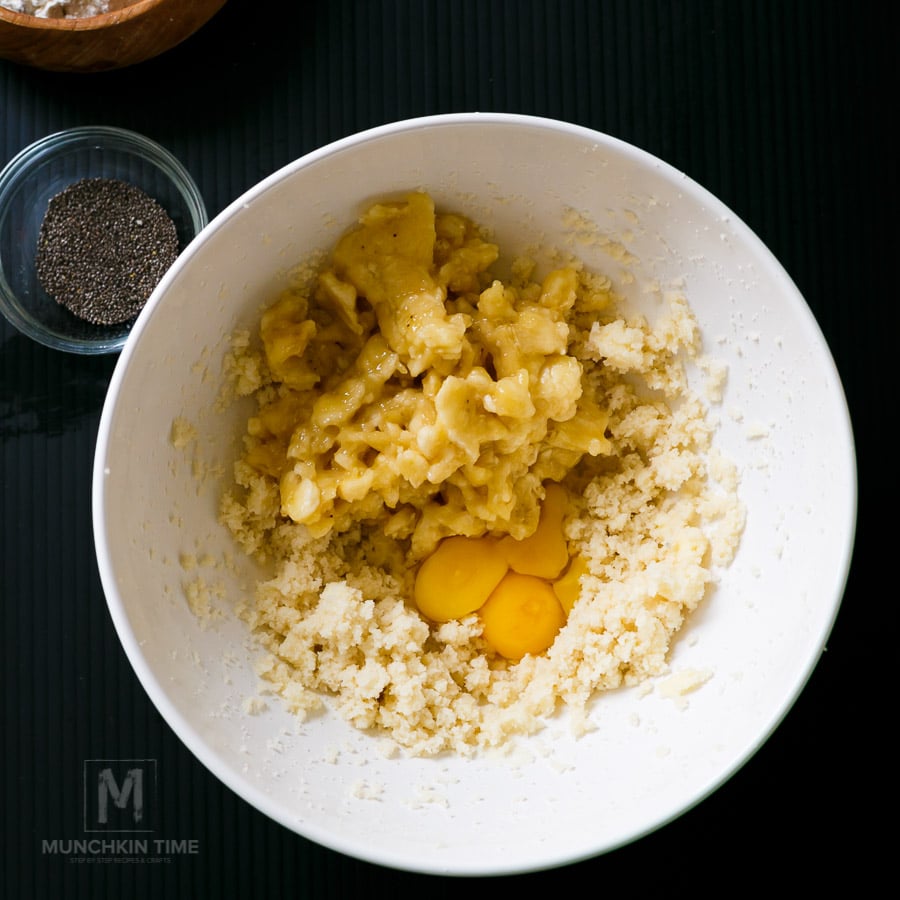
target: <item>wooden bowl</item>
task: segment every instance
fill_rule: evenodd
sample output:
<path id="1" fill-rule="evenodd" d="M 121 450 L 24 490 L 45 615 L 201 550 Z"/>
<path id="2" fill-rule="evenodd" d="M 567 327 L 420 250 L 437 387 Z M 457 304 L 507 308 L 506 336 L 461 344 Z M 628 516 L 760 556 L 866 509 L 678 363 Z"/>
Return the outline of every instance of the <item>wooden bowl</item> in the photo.
<path id="1" fill-rule="evenodd" d="M 76 18 L 44 18 L 12 11 L 0 5 L 0 58 L 41 69 L 66 72 L 94 72 L 122 68 L 152 58 L 185 40 L 210 19 L 227 0 L 111 0 L 109 12 L 96 16 Z"/>

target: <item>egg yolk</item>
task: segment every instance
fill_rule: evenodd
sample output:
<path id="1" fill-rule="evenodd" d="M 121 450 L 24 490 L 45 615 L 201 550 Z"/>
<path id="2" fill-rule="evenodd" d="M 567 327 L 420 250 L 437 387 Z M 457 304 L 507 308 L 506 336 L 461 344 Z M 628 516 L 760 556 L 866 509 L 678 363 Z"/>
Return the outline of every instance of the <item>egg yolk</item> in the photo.
<path id="1" fill-rule="evenodd" d="M 567 615 L 571 612 L 574 605 L 580 595 L 580 578 L 588 572 L 587 562 L 581 557 L 576 557 L 563 576 L 554 582 L 552 586 L 557 597 Z"/>
<path id="2" fill-rule="evenodd" d="M 511 660 L 542 652 L 551 645 L 579 596 L 581 576 L 587 573 L 586 563 L 579 557 L 571 562 L 562 527 L 566 504 L 566 492 L 559 484 L 547 484 L 537 530 L 526 539 L 454 536 L 444 539 L 419 568 L 414 587 L 414 599 L 421 613 L 434 622 L 443 623 L 478 611 L 482 620 L 484 640 L 498 653 Z"/>
<path id="3" fill-rule="evenodd" d="M 518 660 L 527 654 L 537 655 L 547 649 L 552 643 L 565 621 L 565 614 L 559 600 L 550 584 L 540 578 L 511 571 L 499 583 L 479 612 L 483 625 L 483 637 L 492 648 L 507 659 Z"/>
<path id="4" fill-rule="evenodd" d="M 414 588 L 414 599 L 421 613 L 432 621 L 441 623 L 460 618 L 481 608 L 491 593 L 507 572 L 508 567 L 503 554 L 497 552 L 497 541 L 487 538 L 473 538 L 462 536 L 452 536 L 443 540 L 432 554 L 424 560 L 417 575 Z"/>
<path id="5" fill-rule="evenodd" d="M 503 538 L 500 546 L 506 557 L 510 568 L 519 573 L 552 580 L 559 576 L 569 562 L 568 548 L 562 528 L 566 502 L 565 490 L 559 484 L 549 483 L 546 488 L 538 526 L 535 532 L 527 538 L 519 540 L 509 537 Z"/>

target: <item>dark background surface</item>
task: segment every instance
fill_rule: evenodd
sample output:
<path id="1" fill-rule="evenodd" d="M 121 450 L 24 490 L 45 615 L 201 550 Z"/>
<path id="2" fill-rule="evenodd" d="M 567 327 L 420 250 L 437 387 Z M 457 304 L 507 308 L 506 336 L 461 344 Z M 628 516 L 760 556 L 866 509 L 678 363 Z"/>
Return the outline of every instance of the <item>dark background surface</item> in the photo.
<path id="1" fill-rule="evenodd" d="M 214 779 L 181 744 L 148 701 L 117 641 L 100 586 L 91 534 L 90 479 L 96 428 L 115 357 L 83 358 L 44 349 L 0 321 L 0 609 L 3 649 L 0 665 L 0 898 L 413 897 L 436 900 L 480 889 L 650 896 L 661 892 L 715 897 L 771 888 L 783 877 L 806 892 L 848 875 L 865 891 L 889 861 L 876 838 L 893 777 L 885 736 L 897 695 L 878 679 L 877 660 L 891 660 L 897 591 L 883 560 L 893 558 L 874 517 L 888 513 L 897 489 L 888 434 L 897 406 L 889 344 L 897 333 L 897 153 L 890 131 L 898 113 L 895 4 L 745 0 L 501 2 L 497 0 L 275 2 L 230 0 L 217 16 L 178 49 L 130 69 L 93 75 L 53 74 L 0 62 L 0 166 L 31 141 L 65 127 L 98 123 L 135 129 L 163 144 L 187 165 L 214 215 L 254 183 L 307 151 L 367 127 L 418 115 L 456 111 L 522 112 L 564 119 L 608 133 L 656 154 L 716 194 L 764 240 L 798 285 L 825 334 L 844 384 L 855 428 L 860 474 L 859 522 L 853 567 L 834 632 L 805 691 L 776 733 L 727 784 L 677 821 L 626 847 L 567 868 L 497 879 L 453 879 L 390 871 L 319 847 L 266 819 Z M 83 838 L 81 784 L 84 759 L 156 758 L 162 834 L 197 841 L 198 852 L 163 864 L 86 865 L 41 852 L 43 840 Z"/>

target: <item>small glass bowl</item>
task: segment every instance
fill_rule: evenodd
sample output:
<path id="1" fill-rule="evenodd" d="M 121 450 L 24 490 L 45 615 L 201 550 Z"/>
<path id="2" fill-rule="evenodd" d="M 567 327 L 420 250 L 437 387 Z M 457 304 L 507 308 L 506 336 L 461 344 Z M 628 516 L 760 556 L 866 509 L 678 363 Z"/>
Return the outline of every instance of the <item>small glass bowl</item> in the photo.
<path id="1" fill-rule="evenodd" d="M 71 184 L 84 178 L 100 177 L 121 180 L 140 188 L 164 208 L 176 226 L 180 252 L 207 224 L 207 211 L 197 186 L 185 168 L 169 151 L 142 135 L 116 127 L 92 126 L 69 129 L 44 137 L 18 153 L 0 172 L 0 311 L 17 330 L 48 347 L 80 354 L 118 353 L 126 341 L 135 319 L 113 325 L 95 325 L 78 317 L 45 293 L 35 273 L 35 258 L 39 234 L 49 201 Z"/>

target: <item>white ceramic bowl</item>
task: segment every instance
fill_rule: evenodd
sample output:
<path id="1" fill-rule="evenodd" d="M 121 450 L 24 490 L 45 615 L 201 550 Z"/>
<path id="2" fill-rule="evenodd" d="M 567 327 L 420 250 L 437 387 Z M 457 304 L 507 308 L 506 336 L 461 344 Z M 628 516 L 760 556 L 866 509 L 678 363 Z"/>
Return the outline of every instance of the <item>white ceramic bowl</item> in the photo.
<path id="1" fill-rule="evenodd" d="M 167 273 L 135 324 L 113 376 L 99 431 L 93 489 L 97 558 L 112 618 L 138 677 L 163 716 L 200 761 L 252 806 L 307 838 L 356 858 L 411 871 L 465 875 L 518 873 L 557 866 L 609 851 L 661 827 L 714 791 L 761 746 L 795 701 L 819 657 L 839 607 L 850 561 L 856 518 L 856 469 L 852 434 L 842 387 L 822 335 L 800 293 L 772 255 L 736 216 L 700 186 L 661 161 L 614 138 L 556 121 L 507 115 L 464 114 L 401 122 L 371 130 L 312 152 L 262 181 L 213 220 Z M 246 626 L 229 616 L 203 628 L 185 603 L 180 553 L 223 555 L 231 550 L 231 539 L 216 522 L 217 466 L 229 472 L 246 410 L 217 411 L 221 360 L 233 328 L 250 327 L 291 266 L 330 246 L 369 201 L 418 187 L 491 227 L 506 251 L 558 236 L 566 206 L 588 211 L 599 228 L 628 243 L 635 281 L 617 285 L 637 305 L 652 285 L 680 282 L 700 322 L 707 351 L 730 366 L 716 442 L 741 468 L 747 527 L 737 556 L 716 592 L 674 647 L 672 668 L 695 667 L 715 673 L 684 710 L 662 696 L 626 689 L 603 697 L 593 713 L 602 727 L 577 741 L 559 725 L 530 741 L 531 753 L 517 759 L 386 759 L 380 745 L 328 714 L 298 728 L 276 699 L 258 716 L 241 710 L 245 699 L 258 695 Z M 229 602 L 254 582 L 254 572 L 236 553 L 237 568 L 207 573 Z M 597 242 L 580 255 L 618 280 L 623 266 Z M 169 432 L 177 415 L 196 425 L 199 439 L 188 449 L 173 447 Z"/>

